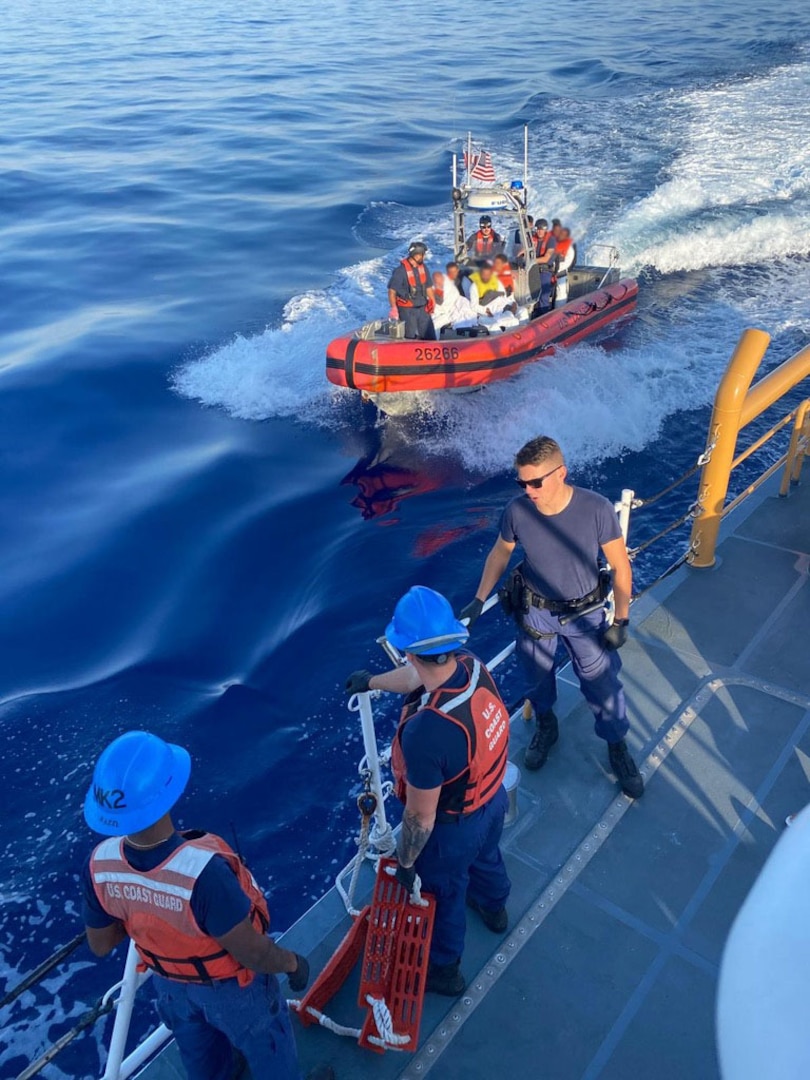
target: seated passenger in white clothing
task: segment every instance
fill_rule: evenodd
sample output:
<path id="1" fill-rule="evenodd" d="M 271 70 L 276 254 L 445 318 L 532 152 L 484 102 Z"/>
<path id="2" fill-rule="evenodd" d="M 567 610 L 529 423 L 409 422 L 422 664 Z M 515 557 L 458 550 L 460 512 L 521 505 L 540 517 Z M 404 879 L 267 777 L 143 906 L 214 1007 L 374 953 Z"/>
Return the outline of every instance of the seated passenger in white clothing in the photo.
<path id="1" fill-rule="evenodd" d="M 461 322 L 466 326 L 475 321 L 476 315 L 468 299 L 461 294 L 456 283 L 458 276 L 458 263 L 449 263 L 446 268 L 446 273 L 434 272 L 433 279 L 435 302 L 432 318 L 437 334 L 445 327 Z"/>

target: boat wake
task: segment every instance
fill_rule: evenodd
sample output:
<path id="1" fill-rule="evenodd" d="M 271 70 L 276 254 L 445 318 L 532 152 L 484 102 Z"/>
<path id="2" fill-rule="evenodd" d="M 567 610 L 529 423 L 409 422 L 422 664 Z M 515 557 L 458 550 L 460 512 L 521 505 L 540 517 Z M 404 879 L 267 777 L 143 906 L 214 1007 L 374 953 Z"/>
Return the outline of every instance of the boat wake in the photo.
<path id="1" fill-rule="evenodd" d="M 741 327 L 768 314 L 771 326 L 805 327 L 806 256 L 810 254 L 810 146 L 802 135 L 810 125 L 810 63 L 804 60 L 760 75 L 676 95 L 615 99 L 602 103 L 598 129 L 589 106 L 567 102 L 552 104 L 543 141 L 532 149 L 534 172 L 554 177 L 538 210 L 559 213 L 576 226 L 584 252 L 590 244 L 613 242 L 622 252 L 625 271 L 648 272 L 636 321 L 617 330 L 610 345 L 583 345 L 528 368 L 516 378 L 471 396 L 413 395 L 407 406 L 414 437 L 429 455 L 453 454 L 478 473 L 507 468 L 513 447 L 541 427 L 562 439 L 576 460 L 590 460 L 644 447 L 672 413 L 706 404 Z M 405 241 L 419 234 L 429 242 L 432 262 L 440 266 L 450 254 L 449 215 L 445 206 L 416 210 L 393 203 L 371 203 L 360 215 L 355 232 L 374 246 L 397 244 L 390 254 L 341 269 L 332 287 L 295 296 L 286 306 L 281 323 L 252 338 L 240 337 L 188 362 L 172 375 L 178 393 L 248 420 L 293 417 L 328 428 L 343 425 L 354 394 L 329 386 L 323 372 L 325 348 L 334 336 L 386 311 L 386 281 Z M 588 164 L 595 153 L 603 154 L 619 121 L 627 154 L 617 148 L 615 174 L 609 169 L 596 176 Z M 569 157 L 558 169 L 539 166 L 557 144 L 568 146 Z M 647 194 L 637 192 L 642 158 L 652 179 Z M 500 158 L 515 164 L 515 147 L 507 144 Z"/>

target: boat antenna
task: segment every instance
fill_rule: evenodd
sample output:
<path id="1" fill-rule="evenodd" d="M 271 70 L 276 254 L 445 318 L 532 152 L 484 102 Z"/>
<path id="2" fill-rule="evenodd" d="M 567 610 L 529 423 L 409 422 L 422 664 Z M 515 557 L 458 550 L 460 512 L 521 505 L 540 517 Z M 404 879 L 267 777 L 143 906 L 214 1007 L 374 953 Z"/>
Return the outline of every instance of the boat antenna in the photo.
<path id="1" fill-rule="evenodd" d="M 528 183 L 528 124 L 524 124 L 524 208 L 528 209 L 529 202 Z"/>
<path id="2" fill-rule="evenodd" d="M 457 154 L 454 150 L 452 157 L 452 181 L 453 189 L 457 189 Z"/>
<path id="3" fill-rule="evenodd" d="M 468 131 L 466 165 L 466 180 L 468 187 L 470 183 L 472 163 L 472 149 L 471 132 Z"/>

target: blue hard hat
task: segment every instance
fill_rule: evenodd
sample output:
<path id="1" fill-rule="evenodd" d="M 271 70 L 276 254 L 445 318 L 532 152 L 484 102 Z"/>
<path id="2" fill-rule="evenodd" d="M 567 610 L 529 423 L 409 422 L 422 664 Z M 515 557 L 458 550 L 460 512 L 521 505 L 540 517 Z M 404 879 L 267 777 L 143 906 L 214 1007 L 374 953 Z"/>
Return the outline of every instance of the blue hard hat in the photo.
<path id="1" fill-rule="evenodd" d="M 166 742 L 154 734 L 142 731 L 130 731 L 117 738 L 102 752 L 95 766 L 92 784 L 84 800 L 84 817 L 91 829 L 103 835 L 120 836 L 140 831 L 153 825 L 171 809 L 183 793 L 189 778 L 191 766 L 190 754 L 183 748 Z"/>
<path id="2" fill-rule="evenodd" d="M 419 655 L 435 655 L 451 652 L 466 642 L 469 636 L 468 628 L 457 620 L 449 602 L 442 594 L 423 586 L 413 586 L 397 603 L 393 617 L 386 630 L 385 637 L 397 649 Z"/>

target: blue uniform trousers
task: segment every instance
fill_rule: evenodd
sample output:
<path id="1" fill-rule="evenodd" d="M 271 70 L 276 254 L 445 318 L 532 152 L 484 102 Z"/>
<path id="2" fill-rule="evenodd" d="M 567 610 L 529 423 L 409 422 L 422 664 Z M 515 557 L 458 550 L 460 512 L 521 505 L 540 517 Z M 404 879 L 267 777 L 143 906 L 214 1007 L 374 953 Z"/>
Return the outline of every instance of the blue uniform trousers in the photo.
<path id="1" fill-rule="evenodd" d="M 437 823 L 415 865 L 424 889 L 436 896 L 436 912 L 430 956 L 431 964 L 444 965 L 458 961 L 463 953 L 466 928 L 466 900 L 468 896 L 484 908 L 495 911 L 504 907 L 510 892 L 511 885 L 499 847 L 508 800 L 502 785 L 490 801 L 474 813 L 460 817 L 456 823 Z"/>
<path id="2" fill-rule="evenodd" d="M 541 292 L 540 290 L 539 304 L 543 310 L 547 309 L 551 307 L 552 293 L 552 273 L 541 272 L 540 279 Z"/>
<path id="3" fill-rule="evenodd" d="M 240 988 L 235 978 L 216 981 L 208 985 L 178 982 L 155 975 L 152 980 L 156 987 L 157 1009 L 162 1021 L 173 1033 L 189 1080 L 229 1080 L 234 1066 L 233 1047 L 246 1057 L 253 1080 L 301 1080 L 296 1048 L 287 1005 L 275 976 L 257 974 L 248 987 Z"/>
<path id="4" fill-rule="evenodd" d="M 436 331 L 431 317 L 424 307 L 398 307 L 399 317 L 405 322 L 405 335 L 407 339 L 436 340 Z"/>
<path id="5" fill-rule="evenodd" d="M 537 641 L 521 630 L 518 637 L 518 653 L 530 687 L 528 695 L 538 715 L 551 709 L 557 698 L 555 671 L 555 658 L 558 636 L 562 638 L 584 696 L 595 718 L 595 733 L 608 742 L 617 742 L 624 738 L 628 729 L 625 698 L 619 675 L 621 664 L 618 652 L 606 649 L 601 640 L 605 627 L 604 613 L 600 610 L 560 626 L 559 617 L 533 606 L 522 620 L 538 632 L 551 635 Z"/>

